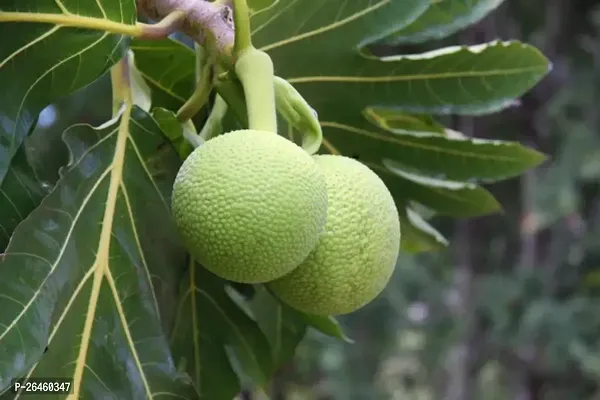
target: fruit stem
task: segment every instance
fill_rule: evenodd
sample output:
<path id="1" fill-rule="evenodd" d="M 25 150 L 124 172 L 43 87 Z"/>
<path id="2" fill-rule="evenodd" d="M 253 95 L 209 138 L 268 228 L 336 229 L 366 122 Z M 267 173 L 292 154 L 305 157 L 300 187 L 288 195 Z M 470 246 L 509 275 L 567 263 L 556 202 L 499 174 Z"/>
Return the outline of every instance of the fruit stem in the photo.
<path id="1" fill-rule="evenodd" d="M 274 75 L 274 68 L 272 60 L 268 54 L 251 46 L 245 50 L 239 57 L 235 65 L 235 71 L 242 84 L 246 102 L 246 106 L 248 114 L 248 125 L 250 129 L 255 130 L 267 131 L 273 133 L 277 133 L 277 112 L 275 100 Z"/>
<path id="2" fill-rule="evenodd" d="M 237 60 L 244 51 L 252 46 L 250 16 L 249 8 L 246 0 L 233 0 L 235 37 L 234 46 L 234 56 Z"/>

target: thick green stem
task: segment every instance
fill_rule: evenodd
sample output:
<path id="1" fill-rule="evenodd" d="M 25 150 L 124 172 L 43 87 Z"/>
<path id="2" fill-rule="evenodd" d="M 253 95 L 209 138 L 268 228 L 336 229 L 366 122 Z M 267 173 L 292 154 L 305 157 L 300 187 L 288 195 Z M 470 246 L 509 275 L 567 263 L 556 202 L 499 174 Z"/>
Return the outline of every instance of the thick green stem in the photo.
<path id="1" fill-rule="evenodd" d="M 262 51 L 250 47 L 243 52 L 238 59 L 235 65 L 235 71 L 243 86 L 248 116 L 248 124 L 250 129 L 277 133 L 277 120 L 274 83 L 274 68 L 273 63 L 269 55 Z"/>
<path id="2" fill-rule="evenodd" d="M 244 51 L 252 46 L 251 36 L 250 13 L 246 0 L 233 0 L 234 14 L 235 37 L 234 48 L 234 54 L 236 59 L 239 58 Z"/>

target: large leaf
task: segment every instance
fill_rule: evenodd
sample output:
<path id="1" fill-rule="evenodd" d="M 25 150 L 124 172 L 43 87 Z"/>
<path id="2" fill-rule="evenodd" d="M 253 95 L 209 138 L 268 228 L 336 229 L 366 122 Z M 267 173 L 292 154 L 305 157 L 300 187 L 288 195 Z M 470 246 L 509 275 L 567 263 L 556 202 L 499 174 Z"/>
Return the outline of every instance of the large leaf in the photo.
<path id="1" fill-rule="evenodd" d="M 0 382 L 0 388 L 6 388 L 12 378 L 23 376 L 40 377 L 57 376 L 73 378 L 72 393 L 75 397 L 139 399 L 156 397 L 161 393 L 182 398 L 194 398 L 196 394 L 190 381 L 175 368 L 164 331 L 173 321 L 175 305 L 173 301 L 187 256 L 185 250 L 179 245 L 168 207 L 172 183 L 180 162 L 179 157 L 167 143 L 152 119 L 138 108 L 125 107 L 121 115 L 96 130 L 88 125 L 75 126 L 64 134 L 71 153 L 71 161 L 55 188 L 16 230 L 6 252 L 0 260 Z"/>
<path id="2" fill-rule="evenodd" d="M 188 270 L 188 274 L 182 281 L 177 317 L 171 335 L 171 346 L 177 363 L 183 366 L 193 380 L 202 398 L 218 400 L 229 400 L 241 390 L 245 376 L 251 377 L 256 384 L 264 384 L 273 372 L 272 350 L 267 339 L 254 319 L 230 297 L 228 289 L 232 289 L 227 282 L 217 277 L 202 267 L 192 263 Z M 243 376 L 239 376 L 234 364 L 230 360 L 231 355 L 240 366 Z"/>
<path id="3" fill-rule="evenodd" d="M 448 142 L 439 137 L 401 138 L 372 127 L 361 114 L 366 108 L 372 106 L 416 113 L 440 113 L 477 114 L 496 111 L 508 106 L 540 80 L 548 72 L 549 62 L 536 48 L 516 42 L 496 42 L 470 47 L 456 46 L 422 54 L 376 57 L 364 48 L 391 29 L 398 30 L 426 10 L 430 2 L 402 1 L 358 2 L 326 1 L 319 8 L 307 7 L 306 2 L 299 1 L 292 3 L 278 3 L 252 18 L 255 44 L 270 54 L 274 61 L 277 74 L 289 80 L 318 112 L 326 141 L 325 150 L 339 149 L 342 154 L 359 157 L 362 161 L 379 164 L 383 158 L 396 159 L 432 174 L 444 174 L 450 179 L 483 178 L 487 179 L 506 178 L 538 164 L 544 159 L 539 154 L 513 145 L 512 149 L 497 146 L 505 162 L 513 166 L 501 171 L 499 162 L 485 161 L 487 171 L 466 163 L 465 153 L 476 154 L 477 150 L 468 143 Z M 457 145 L 467 151 L 453 152 Z M 472 161 L 480 157 L 467 157 Z"/>
<path id="4" fill-rule="evenodd" d="M 252 20 L 255 45 L 270 54 L 274 61 L 277 75 L 292 81 L 324 120 L 338 119 L 346 113 L 353 115 L 370 105 L 400 107 L 405 110 L 428 113 L 469 113 L 494 111 L 511 104 L 514 98 L 521 95 L 541 79 L 548 71 L 548 62 L 535 48 L 519 43 L 499 43 L 474 47 L 467 49 L 459 47 L 440 50 L 420 55 L 402 55 L 380 58 L 371 54 L 365 47 L 390 33 L 403 27 L 424 12 L 430 4 L 430 0 L 407 0 L 355 1 L 350 4 L 340 0 L 321 1 L 320 7 L 309 6 L 309 1 L 280 2 L 258 14 Z"/>
<path id="5" fill-rule="evenodd" d="M 95 80 L 123 55 L 127 42 L 125 37 L 101 31 L 90 31 L 46 23 L 0 22 L 0 86 L 3 92 L 0 101 L 0 182 L 4 179 L 12 159 L 25 137 L 39 112 L 47 105 L 59 98 L 69 94 Z M 15 12 L 28 21 L 37 18 L 57 16 L 70 20 L 86 17 L 131 25 L 136 23 L 135 0 L 81 0 L 76 2 L 48 0 L 0 0 L 0 21 L 14 20 Z"/>
<path id="6" fill-rule="evenodd" d="M 434 2 L 428 10 L 415 21 L 411 24 L 396 32 L 385 39 L 385 43 L 389 44 L 410 43 L 417 43 L 435 39 L 440 39 L 450 35 L 472 24 L 476 23 L 504 2 L 504 0 L 444 0 Z"/>

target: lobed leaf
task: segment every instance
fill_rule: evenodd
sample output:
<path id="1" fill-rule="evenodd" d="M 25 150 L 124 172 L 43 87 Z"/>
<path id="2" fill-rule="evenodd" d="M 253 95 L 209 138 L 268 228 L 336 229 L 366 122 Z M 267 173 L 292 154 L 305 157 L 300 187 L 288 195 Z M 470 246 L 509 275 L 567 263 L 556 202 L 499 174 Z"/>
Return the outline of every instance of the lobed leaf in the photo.
<path id="1" fill-rule="evenodd" d="M 189 378 L 178 372 L 172 360 L 168 343 L 164 331 L 172 324 L 175 305 L 173 301 L 187 254 L 178 242 L 168 208 L 171 186 L 180 162 L 179 157 L 165 142 L 156 123 L 140 108 L 127 106 L 118 117 L 98 128 L 87 125 L 75 126 L 65 132 L 64 138 L 71 152 L 71 161 L 55 188 L 17 228 L 5 253 L 0 260 L 0 357 L 0 390 L 7 387 L 13 378 L 59 376 L 73 379 L 71 395 L 78 397 L 144 399 L 166 395 L 183 398 L 197 398 Z"/>
<path id="2" fill-rule="evenodd" d="M 0 22 L 0 38 L 4 38 L 0 47 L 0 86 L 2 90 L 0 101 L 0 182 L 4 179 L 12 159 L 25 138 L 39 113 L 44 107 L 58 99 L 71 93 L 97 79 L 122 57 L 126 49 L 127 41 L 125 37 L 101 31 L 90 31 L 46 23 Z M 135 0 L 81 0 L 77 2 L 61 0 L 0 0 L 0 21 L 12 21 L 16 13 L 31 21 L 45 16 L 58 16 L 74 20 L 84 17 L 130 25 L 136 22 Z"/>

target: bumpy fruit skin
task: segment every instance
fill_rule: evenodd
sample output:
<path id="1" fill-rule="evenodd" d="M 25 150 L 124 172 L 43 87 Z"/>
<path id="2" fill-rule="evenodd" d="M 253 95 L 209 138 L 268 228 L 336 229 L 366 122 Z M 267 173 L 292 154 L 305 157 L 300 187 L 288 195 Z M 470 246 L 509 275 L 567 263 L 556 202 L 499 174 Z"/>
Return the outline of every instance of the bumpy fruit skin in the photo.
<path id="1" fill-rule="evenodd" d="M 305 259 L 316 244 L 326 222 L 327 208 L 327 190 L 324 178 L 313 159 L 297 145 L 273 133 L 239 129 L 214 138 L 197 148 L 184 162 L 175 179 L 172 198 L 172 208 L 174 219 L 183 240 L 191 255 L 211 272 L 227 280 L 244 283 L 261 283 L 275 279 L 289 272 Z"/>
<path id="2" fill-rule="evenodd" d="M 338 315 L 353 312 L 367 304 L 380 294 L 390 280 L 399 254 L 400 238 L 400 226 L 398 214 L 393 198 L 381 179 L 365 165 L 351 158 L 329 155 L 320 155 L 314 157 L 325 176 L 328 188 L 328 216 L 325 228 L 316 247 L 301 265 L 285 276 L 267 284 L 271 291 L 285 303 L 303 312 L 319 315 Z"/>

